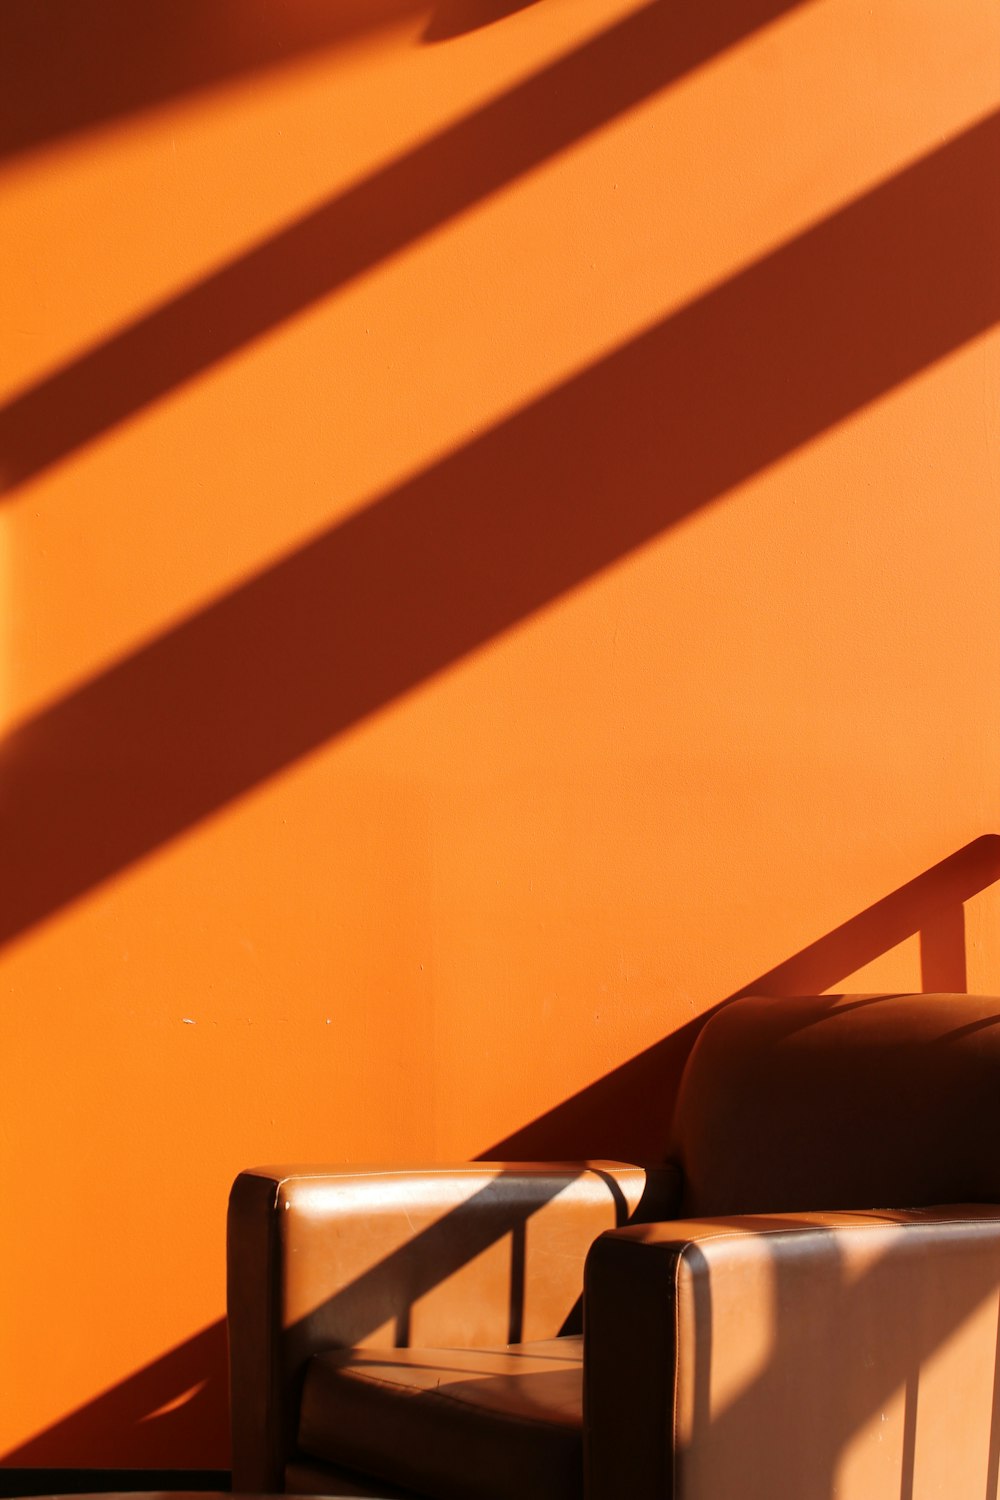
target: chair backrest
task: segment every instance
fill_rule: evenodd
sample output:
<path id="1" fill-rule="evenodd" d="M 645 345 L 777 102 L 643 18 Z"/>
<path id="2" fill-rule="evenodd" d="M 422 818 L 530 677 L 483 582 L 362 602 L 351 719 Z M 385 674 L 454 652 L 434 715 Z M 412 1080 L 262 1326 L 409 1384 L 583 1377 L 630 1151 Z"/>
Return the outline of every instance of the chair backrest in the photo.
<path id="1" fill-rule="evenodd" d="M 929 1206 L 937 1203 L 1000 1202 L 1000 998 L 941 994 L 782 998 L 746 997 L 723 1006 L 704 1026 L 683 1075 L 674 1127 L 674 1155 L 684 1174 L 683 1214 L 690 1217 L 760 1212 Z"/>

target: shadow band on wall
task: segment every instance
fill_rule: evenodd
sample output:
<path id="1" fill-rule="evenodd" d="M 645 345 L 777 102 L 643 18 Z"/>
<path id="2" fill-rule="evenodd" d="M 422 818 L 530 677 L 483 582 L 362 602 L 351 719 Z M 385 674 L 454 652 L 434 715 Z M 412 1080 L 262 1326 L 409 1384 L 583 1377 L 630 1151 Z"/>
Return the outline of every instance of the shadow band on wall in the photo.
<path id="1" fill-rule="evenodd" d="M 206 1435 L 227 1431 L 227 1350 L 225 1325 L 222 1319 L 2 1458 L 4 1466 L 141 1463 L 150 1456 L 202 1451 Z M 729 996 L 757 993 L 784 995 L 824 992 L 909 937 L 944 925 L 954 941 L 949 953 L 935 945 L 933 972 L 924 974 L 924 989 L 963 989 L 965 948 L 960 936 L 962 904 L 1000 881 L 1000 836 L 988 835 L 973 841 Z M 708 1012 L 481 1154 L 480 1160 L 613 1159 L 652 1163 L 666 1157 L 675 1090 L 684 1063 Z M 395 1270 L 405 1248 L 348 1289 L 385 1313 L 380 1287 L 395 1282 Z M 451 1239 L 440 1224 L 427 1233 L 439 1234 L 442 1275 L 459 1268 L 446 1258 Z M 466 1254 L 472 1255 L 488 1247 L 462 1234 Z M 414 1301 L 432 1288 L 407 1277 Z M 730 1421 L 739 1423 L 746 1408 L 738 1407 Z M 517 1330 L 517 1309 L 512 1305 L 511 1328 Z M 515 1243 L 519 1225 L 512 1222 L 509 1229 Z M 317 1141 L 318 1157 L 327 1149 Z"/>
<path id="2" fill-rule="evenodd" d="M 1000 196 L 992 192 L 1000 142 L 1000 115 L 994 115 L 312 542 L 28 722 L 10 736 L 1 755 L 4 813 L 0 939 L 7 941 L 480 647 L 980 334 L 1000 318 Z"/>
<path id="3" fill-rule="evenodd" d="M 679 21 L 672 5 L 657 0 L 316 210 L 0 408 L 0 490 L 7 491 L 107 431 L 450 220 L 638 104 L 722 50 L 799 4 L 802 0 L 727 0 Z"/>

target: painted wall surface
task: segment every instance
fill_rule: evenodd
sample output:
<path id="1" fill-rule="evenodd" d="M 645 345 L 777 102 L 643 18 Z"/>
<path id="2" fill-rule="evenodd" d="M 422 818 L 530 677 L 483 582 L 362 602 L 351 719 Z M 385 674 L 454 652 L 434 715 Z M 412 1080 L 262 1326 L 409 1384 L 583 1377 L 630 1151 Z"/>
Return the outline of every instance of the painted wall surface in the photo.
<path id="1" fill-rule="evenodd" d="M 654 1156 L 665 1148 L 673 1084 L 699 1015 L 738 990 L 1000 989 L 1000 474 L 997 319 L 1000 314 L 1000 11 L 992 0 L 535 0 L 102 0 L 7 0 L 0 19 L 3 101 L 0 396 L 3 814 L 0 848 L 4 1363 L 0 1450 L 10 1464 L 221 1466 L 226 1463 L 223 1246 L 226 1191 L 239 1168 L 266 1160 L 460 1160 L 480 1154 Z"/>

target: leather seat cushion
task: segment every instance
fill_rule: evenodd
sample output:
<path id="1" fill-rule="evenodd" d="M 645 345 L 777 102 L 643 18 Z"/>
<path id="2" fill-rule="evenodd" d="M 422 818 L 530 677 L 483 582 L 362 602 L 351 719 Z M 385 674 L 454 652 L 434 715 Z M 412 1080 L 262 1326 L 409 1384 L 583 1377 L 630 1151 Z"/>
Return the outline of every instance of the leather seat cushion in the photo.
<path id="1" fill-rule="evenodd" d="M 313 1357 L 306 1368 L 298 1445 L 303 1453 L 445 1500 L 467 1500 L 470 1490 L 487 1500 L 579 1500 L 582 1492 L 582 1338 L 566 1337 L 540 1342 L 476 1350 L 363 1349 L 328 1351 Z"/>

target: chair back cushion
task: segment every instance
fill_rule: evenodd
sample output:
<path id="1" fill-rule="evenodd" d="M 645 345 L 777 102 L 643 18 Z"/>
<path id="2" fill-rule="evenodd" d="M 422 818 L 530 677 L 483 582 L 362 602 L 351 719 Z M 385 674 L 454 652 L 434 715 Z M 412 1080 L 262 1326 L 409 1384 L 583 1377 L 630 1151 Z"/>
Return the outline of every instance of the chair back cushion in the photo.
<path id="1" fill-rule="evenodd" d="M 675 1155 L 684 1175 L 683 1215 L 694 1216 L 828 1209 L 911 1207 L 960 1202 L 1000 1202 L 1000 998 L 947 994 L 873 996 L 745 997 L 725 1005 L 705 1024 L 684 1071 L 675 1120 Z"/>

